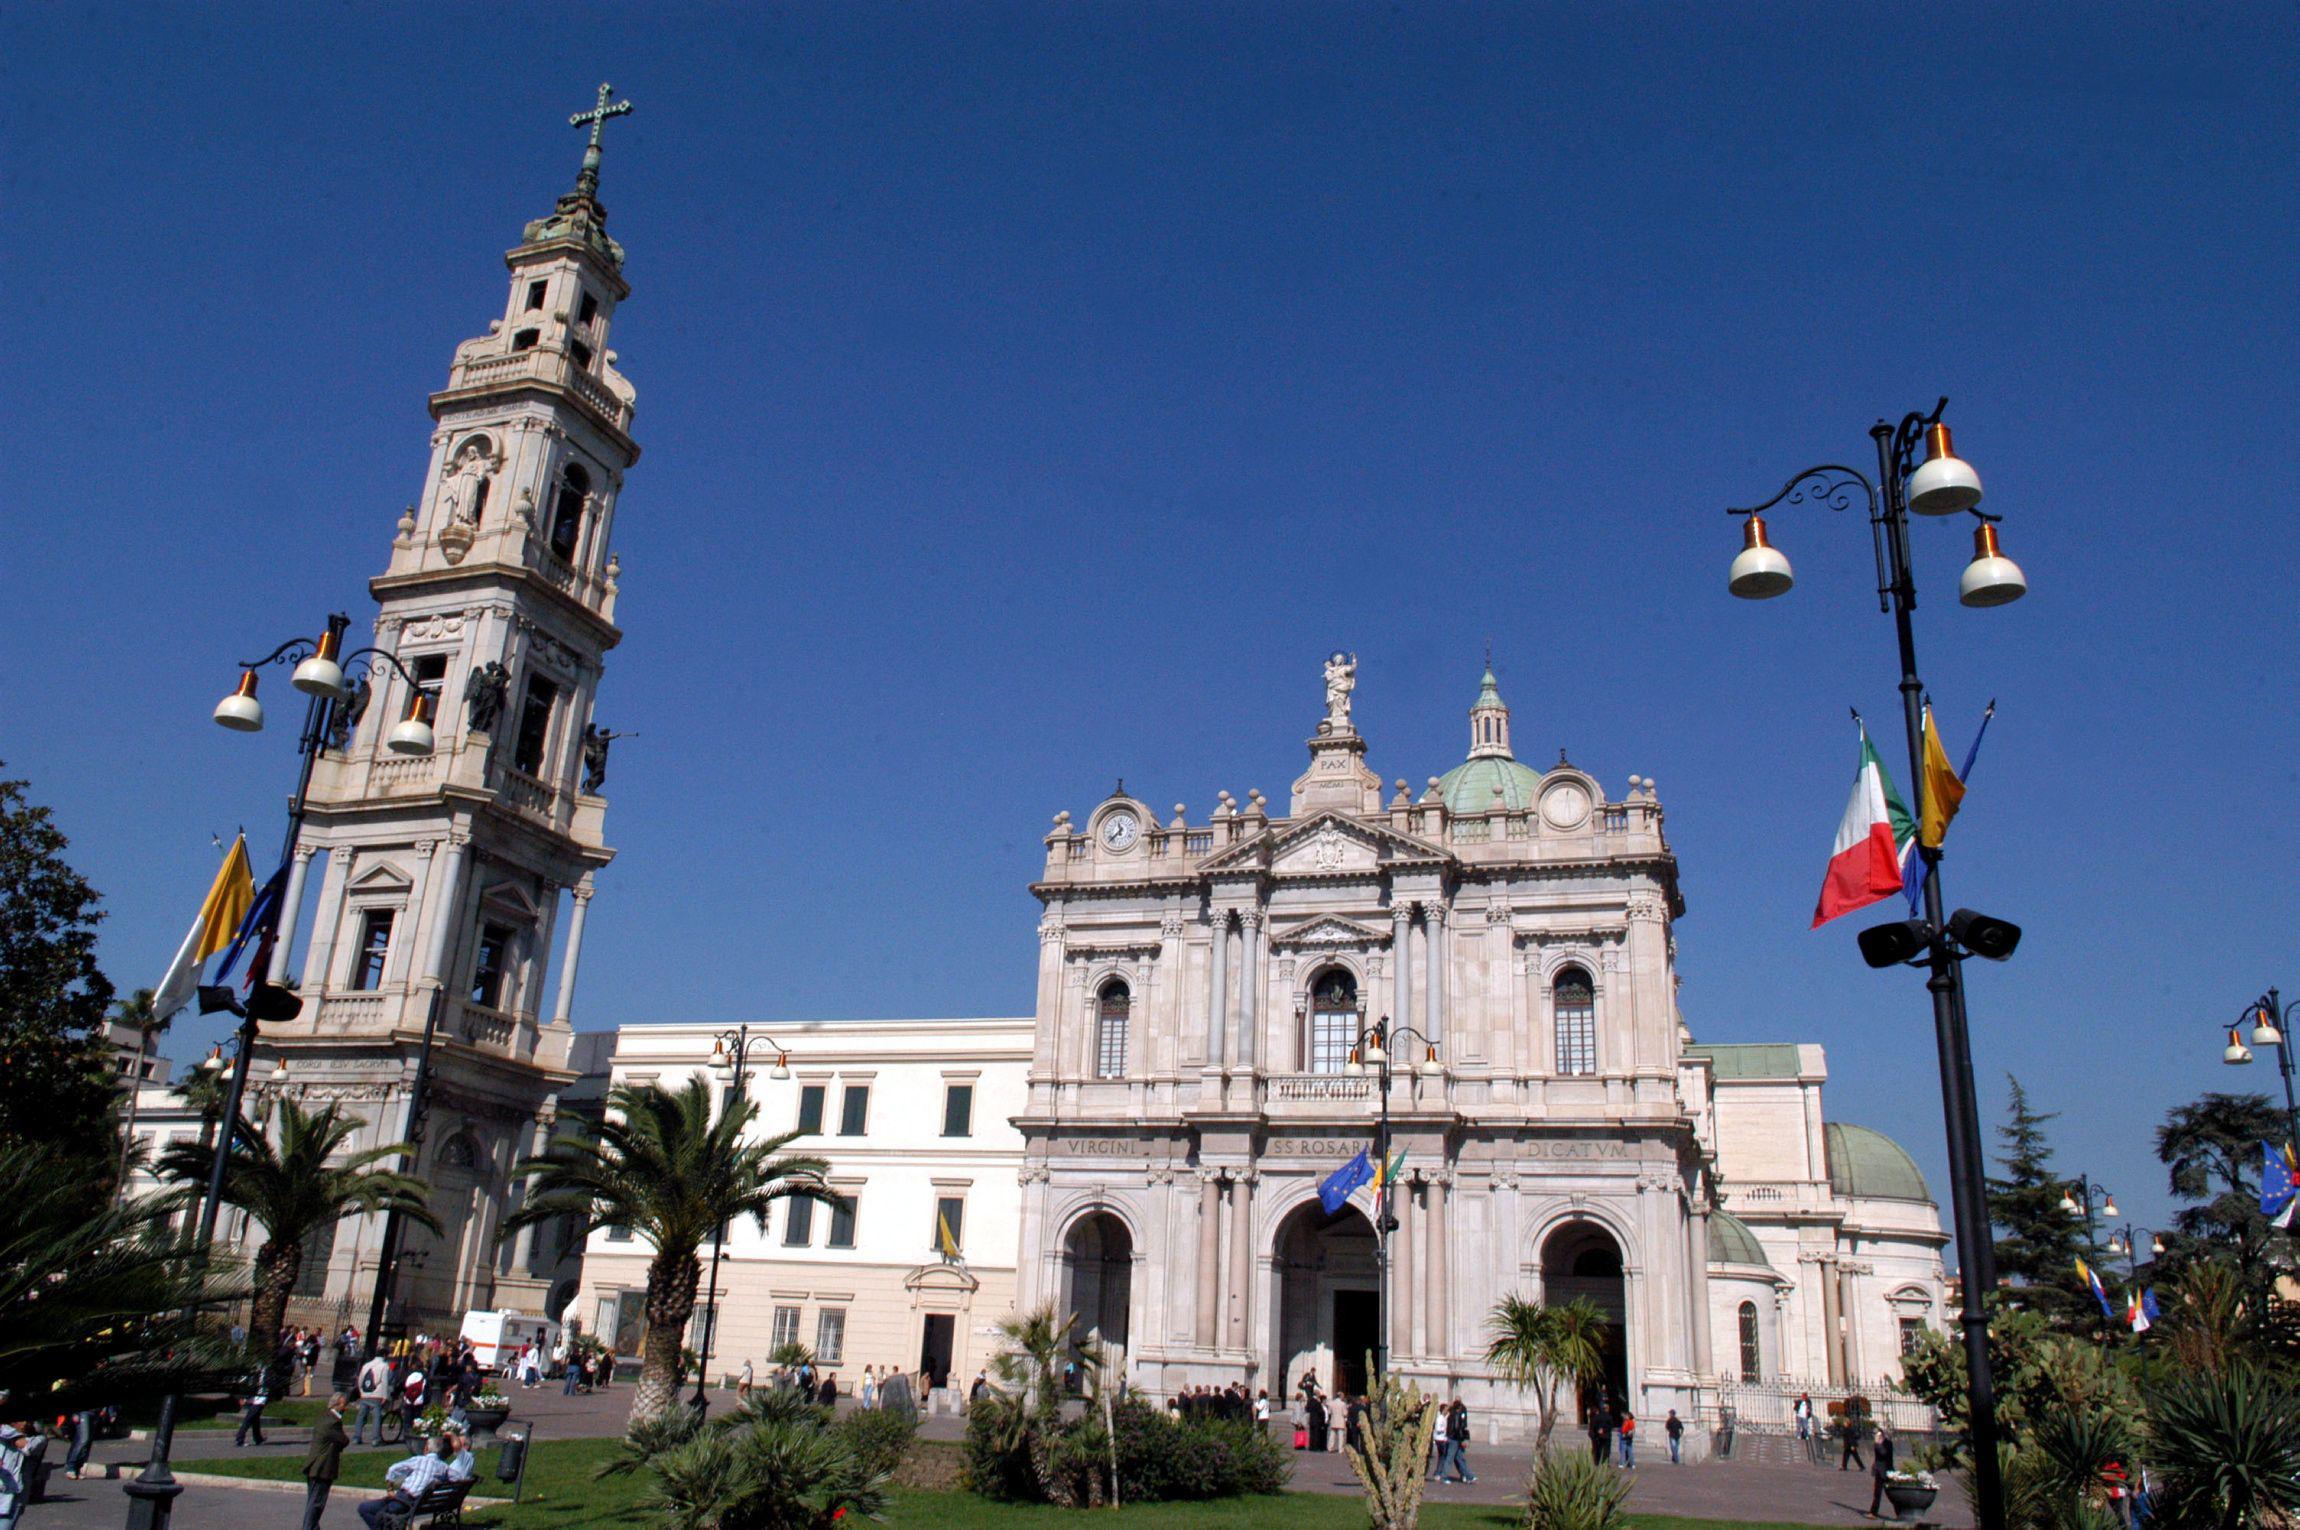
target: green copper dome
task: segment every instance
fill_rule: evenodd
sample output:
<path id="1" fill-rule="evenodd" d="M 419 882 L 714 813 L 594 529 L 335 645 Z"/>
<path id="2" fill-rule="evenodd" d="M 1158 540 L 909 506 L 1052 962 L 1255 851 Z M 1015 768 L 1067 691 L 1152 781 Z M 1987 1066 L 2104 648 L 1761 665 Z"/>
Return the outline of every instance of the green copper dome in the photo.
<path id="1" fill-rule="evenodd" d="M 1881 1133 L 1855 1125 L 1832 1123 L 1825 1126 L 1825 1142 L 1831 1187 L 1835 1193 L 1846 1198 L 1900 1200 L 1932 1204 L 1932 1198 L 1915 1162 L 1902 1147 Z"/>
<path id="2" fill-rule="evenodd" d="M 1512 811 L 1526 810 L 1533 806 L 1542 778 L 1540 773 L 1510 757 L 1487 756 L 1467 761 L 1444 774 L 1439 780 L 1439 795 L 1450 814 L 1477 814 L 1492 810 L 1497 804 L 1493 788 L 1498 783 L 1503 789 L 1497 805 Z"/>
<path id="3" fill-rule="evenodd" d="M 1712 1264 L 1726 1264 L 1770 1268 L 1770 1263 L 1761 1245 L 1747 1226 L 1732 1214 L 1720 1210 L 1711 1212 L 1708 1222 L 1708 1261 Z"/>

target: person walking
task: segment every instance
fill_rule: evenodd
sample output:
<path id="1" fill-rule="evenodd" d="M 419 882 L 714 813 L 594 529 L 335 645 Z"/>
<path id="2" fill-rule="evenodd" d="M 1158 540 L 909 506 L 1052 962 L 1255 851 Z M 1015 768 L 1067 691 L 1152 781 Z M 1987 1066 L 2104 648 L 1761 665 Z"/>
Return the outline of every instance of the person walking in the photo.
<path id="1" fill-rule="evenodd" d="M 1446 1410 L 1439 1429 L 1446 1441 L 1446 1448 L 1441 1460 L 1441 1468 L 1449 1465 L 1456 1475 L 1454 1480 L 1473 1484 L 1477 1479 L 1467 1465 L 1466 1450 L 1470 1435 L 1469 1413 L 1464 1401 L 1456 1395 Z"/>
<path id="2" fill-rule="evenodd" d="M 860 1407 L 867 1411 L 875 1409 L 878 1395 L 878 1382 L 873 1365 L 866 1364 L 859 1386 L 859 1397 Z"/>
<path id="3" fill-rule="evenodd" d="M 1870 1468 L 1873 1481 L 1872 1499 L 1868 1512 L 1871 1518 L 1881 1517 L 1879 1512 L 1888 1479 L 1891 1474 L 1895 1457 L 1894 1441 L 1887 1428 L 1881 1424 L 1875 1430 Z"/>
<path id="4" fill-rule="evenodd" d="M 1326 1397 L 1324 1406 L 1325 1426 L 1320 1432 L 1322 1442 L 1320 1447 L 1330 1453 L 1339 1451 L 1344 1443 L 1349 1416 L 1348 1395 L 1338 1388 Z"/>
<path id="5" fill-rule="evenodd" d="M 1619 1465 L 1624 1469 L 1635 1469 L 1634 1450 L 1637 1421 L 1632 1411 L 1624 1407 L 1619 1426 L 1620 1456 Z"/>
<path id="6" fill-rule="evenodd" d="M 258 1365 L 248 1376 L 243 1397 L 241 1414 L 233 1443 L 235 1449 L 244 1446 L 251 1436 L 258 1447 L 263 1445 L 263 1410 L 269 1400 L 268 1367 Z"/>
<path id="7" fill-rule="evenodd" d="M 1861 1441 L 1859 1416 L 1849 1411 L 1841 1416 L 1839 1427 L 1842 1441 L 1842 1452 L 1839 1471 L 1862 1467 L 1859 1448 Z"/>
<path id="8" fill-rule="evenodd" d="M 1670 1463 L 1674 1465 L 1681 1464 L 1681 1444 L 1685 1426 L 1675 1410 L 1670 1409 L 1664 1424 Z"/>
<path id="9" fill-rule="evenodd" d="M 1602 1404 L 1591 1407 L 1588 1415 L 1587 1430 L 1593 1460 L 1599 1464 L 1609 1463 L 1611 1451 L 1611 1441 Z"/>
<path id="10" fill-rule="evenodd" d="M 72 1439 L 66 1458 L 65 1467 L 67 1476 L 73 1480 L 82 1480 L 86 1463 L 92 1451 L 97 1413 L 92 1409 L 84 1409 L 71 1415 Z"/>
<path id="11" fill-rule="evenodd" d="M 1808 1441 L 1812 1436 L 1813 1408 L 1809 1393 L 1801 1393 L 1793 1405 L 1792 1412 L 1796 1430 L 1796 1437 L 1801 1441 Z"/>
<path id="12" fill-rule="evenodd" d="M 318 1367 L 321 1349 L 321 1340 L 318 1328 L 312 1328 L 303 1332 L 299 1353 L 299 1358 L 302 1368 L 302 1395 L 307 1398 L 312 1395 L 314 1375 Z"/>
<path id="13" fill-rule="evenodd" d="M 306 1501 L 301 1530 L 320 1530 L 326 1504 L 333 1486 L 340 1476 L 342 1455 L 349 1441 L 343 1423 L 343 1414 L 350 1401 L 342 1392 L 330 1394 L 326 1408 L 313 1427 L 312 1437 L 302 1469 L 307 1485 Z"/>
<path id="14" fill-rule="evenodd" d="M 753 1391 L 755 1383 L 754 1363 L 746 1356 L 739 1371 L 736 1390 L 739 1400 L 747 1402 Z"/>
<path id="15" fill-rule="evenodd" d="M 379 1352 L 367 1361 L 359 1370 L 356 1383 L 358 1405 L 352 1440 L 356 1444 L 365 1444 L 367 1426 L 371 1420 L 375 1423 L 377 1443 L 382 1443 L 382 1416 L 391 1392 L 391 1362 Z"/>

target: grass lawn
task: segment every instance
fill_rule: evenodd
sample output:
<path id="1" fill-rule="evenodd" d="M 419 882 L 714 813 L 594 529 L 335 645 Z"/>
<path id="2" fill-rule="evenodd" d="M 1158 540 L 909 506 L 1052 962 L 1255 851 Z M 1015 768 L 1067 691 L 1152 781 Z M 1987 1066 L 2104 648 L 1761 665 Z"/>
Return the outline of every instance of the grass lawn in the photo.
<path id="1" fill-rule="evenodd" d="M 1090 1514 L 1048 1507 L 996 1504 L 967 1493 L 896 1490 L 888 1509 L 888 1524 L 948 1530 L 1061 1530 L 1167 1530 L 1360 1530 L 1367 1522 L 1355 1497 L 1291 1492 L 1273 1497 L 1149 1505 Z M 617 1455 L 619 1442 L 607 1438 L 540 1442 L 532 1455 L 521 1504 L 471 1513 L 471 1524 L 511 1530 L 604 1530 L 644 1523 L 635 1507 L 645 1483 L 636 1475 L 594 1481 L 594 1466 Z M 1521 1511 L 1509 1506 L 1436 1504 L 1426 1507 L 1421 1522 L 1432 1530 L 1513 1530 L 1522 1523 Z M 369 1496 L 360 1490 L 381 1488 L 385 1469 L 404 1455 L 396 1450 L 347 1453 L 337 1497 Z M 186 1463 L 195 1471 L 257 1479 L 300 1480 L 300 1461 L 274 1458 Z M 1633 1515 L 1639 1530 L 1705 1530 L 1721 1522 Z M 495 1451 L 480 1452 L 478 1494 L 509 1496 L 509 1487 L 494 1480 Z M 1791 1530 L 1795 1527 L 1742 1524 L 1738 1530 Z"/>
<path id="2" fill-rule="evenodd" d="M 194 1395 L 179 1399 L 177 1426 L 180 1432 L 227 1431 L 236 1429 L 239 1411 L 236 1399 L 222 1395 Z M 265 1406 L 267 1425 L 274 1421 L 299 1428 L 311 1426 L 326 1405 L 325 1396 L 276 1398 Z M 157 1421 L 158 1404 L 128 1410 L 125 1421 L 133 1428 L 152 1428 Z"/>

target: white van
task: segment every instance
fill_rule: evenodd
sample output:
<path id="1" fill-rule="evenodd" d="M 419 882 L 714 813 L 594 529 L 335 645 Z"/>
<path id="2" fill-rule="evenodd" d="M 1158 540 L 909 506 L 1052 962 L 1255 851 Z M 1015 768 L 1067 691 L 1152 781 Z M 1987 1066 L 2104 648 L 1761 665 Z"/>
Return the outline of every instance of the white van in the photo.
<path id="1" fill-rule="evenodd" d="M 533 1342 L 539 1349 L 540 1368 L 548 1369 L 551 1352 L 559 1337 L 560 1325 L 541 1316 L 510 1310 L 475 1310 L 467 1312 L 462 1322 L 461 1339 L 471 1345 L 482 1368 L 500 1371 L 508 1369 L 515 1361 L 522 1345 Z"/>

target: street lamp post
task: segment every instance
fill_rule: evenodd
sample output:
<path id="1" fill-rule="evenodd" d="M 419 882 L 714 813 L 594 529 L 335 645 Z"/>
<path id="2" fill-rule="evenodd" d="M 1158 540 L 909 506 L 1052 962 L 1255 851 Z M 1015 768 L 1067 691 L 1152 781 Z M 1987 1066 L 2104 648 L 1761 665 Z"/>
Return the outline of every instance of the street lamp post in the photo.
<path id="1" fill-rule="evenodd" d="M 2114 1201 L 2113 1194 L 2090 1180 L 2088 1175 L 2080 1174 L 2070 1187 L 2064 1191 L 2058 1208 L 2064 1213 L 2072 1215 L 2081 1214 L 2085 1219 L 2088 1250 L 2099 1246 L 2096 1221 L 2096 1208 L 2112 1219 L 2121 1215 Z"/>
<path id="2" fill-rule="evenodd" d="M 1392 1319 L 1390 1281 L 1392 1264 L 1388 1250 L 1388 1238 L 1401 1226 L 1393 1211 L 1394 1180 L 1388 1169 L 1390 1158 L 1390 1098 L 1394 1049 L 1398 1043 L 1412 1041 L 1424 1047 L 1424 1059 L 1411 1070 L 1420 1077 L 1443 1076 L 1435 1041 L 1412 1027 L 1393 1027 L 1387 1015 L 1361 1032 L 1354 1042 L 1344 1071 L 1361 1075 L 1369 1066 L 1374 1070 L 1379 1109 L 1374 1157 L 1380 1181 L 1375 1222 L 1379 1308 L 1374 1360 L 1375 1379 L 1377 1383 L 1388 1371 L 1389 1330 Z"/>
<path id="3" fill-rule="evenodd" d="M 2250 1035 L 2251 1046 L 2273 1046 L 2286 1098 L 2289 1141 L 2300 1152 L 2300 1104 L 2295 1103 L 2295 1067 L 2288 1038 L 2288 1023 L 2292 1016 L 2291 1007 L 2280 1005 L 2280 991 L 2272 986 L 2261 997 L 2246 1005 L 2234 1025 L 2228 1028 L 2228 1043 L 2222 1056 L 2229 1065 L 2249 1065 L 2254 1054 L 2241 1038 L 2244 1020 L 2254 1021 Z"/>
<path id="4" fill-rule="evenodd" d="M 434 739 L 426 715 L 427 699 L 415 679 L 389 653 L 373 648 L 341 653 L 350 617 L 335 612 L 318 638 L 292 637 L 263 658 L 242 664 L 239 685 L 214 708 L 213 720 L 234 732 L 257 732 L 264 726 L 264 710 L 258 698 L 258 671 L 274 663 L 294 664 L 291 684 L 309 698 L 299 738 L 299 774 L 290 802 L 282 864 L 292 858 L 306 813 L 309 784 L 320 752 L 346 734 L 364 708 L 367 689 L 364 677 L 345 671 L 362 660 L 387 664 L 409 682 L 413 695 L 407 714 L 387 735 L 386 746 L 397 754 L 430 754 Z M 202 986 L 198 1000 L 202 1013 L 222 1011 L 238 1015 L 237 1051 L 200 1212 L 195 1251 L 203 1260 L 211 1248 L 219 1215 L 225 1166 L 236 1144 L 259 1023 L 293 1018 L 301 1009 L 301 999 L 273 982 L 261 966 L 270 953 L 261 941 L 250 959 L 251 996 L 243 1007 L 228 986 Z M 181 1489 L 168 1464 L 180 1401 L 173 1392 L 163 1400 L 147 1466 L 123 1488 L 130 1498 L 128 1530 L 167 1530 Z M 300 893 L 300 885 L 291 882 L 289 896 Z"/>
<path id="5" fill-rule="evenodd" d="M 2136 1280 L 2139 1255 L 2136 1233 L 2143 1230 L 2127 1222 L 2120 1228 L 2112 1229 L 2106 1247 L 2109 1253 L 2126 1258 L 2128 1283 Z M 2152 1233 L 2149 1249 L 2153 1258 L 2164 1254 L 2163 1238 Z"/>
<path id="6" fill-rule="evenodd" d="M 1877 480 L 1842 464 L 1822 464 L 1795 475 L 1770 501 L 1728 512 L 1746 517 L 1744 548 L 1731 564 L 1729 591 L 1752 601 L 1782 595 L 1794 584 L 1790 561 L 1772 545 L 1761 513 L 1782 504 L 1849 510 L 1865 495 L 1877 571 L 1880 608 L 1893 614 L 1899 651 L 1901 697 L 1918 819 L 1923 820 L 1922 685 L 1916 661 L 1912 617 L 1918 599 L 1910 564 L 1909 516 L 1971 514 L 1977 521 L 1974 556 L 1959 581 L 1959 599 L 1967 607 L 1989 607 L 2015 601 L 2026 592 L 2025 575 L 2000 549 L 1997 517 L 1980 512 L 1980 475 L 1953 452 L 1943 398 L 1929 415 L 1911 411 L 1897 427 L 1880 420 L 1870 431 L 1877 457 Z M 1939 848 L 1921 843 L 1924 919 L 1862 932 L 1863 956 L 1872 966 L 1923 965 L 1933 1008 L 1957 1242 L 1980 1530 L 2005 1530 L 2005 1503 L 1997 1452 L 1998 1426 L 1984 1302 L 1995 1281 L 1961 963 L 1968 953 L 2004 959 L 2018 940 L 2018 928 L 1962 909 L 1945 918 Z"/>
<path id="7" fill-rule="evenodd" d="M 719 1033 L 714 1037 L 713 1061 L 730 1069 L 730 1085 L 724 1110 L 747 1098 L 746 1076 L 754 1048 L 761 1054 L 771 1051 L 776 1057 L 768 1075 L 775 1080 L 789 1079 L 788 1051 L 764 1032 L 754 1035 L 746 1022 Z M 690 1405 L 699 1419 L 707 1410 L 707 1377 L 716 1335 L 717 1270 L 724 1255 L 726 1224 L 723 1220 L 715 1226 L 704 1311 L 705 1315 L 696 1387 Z"/>

